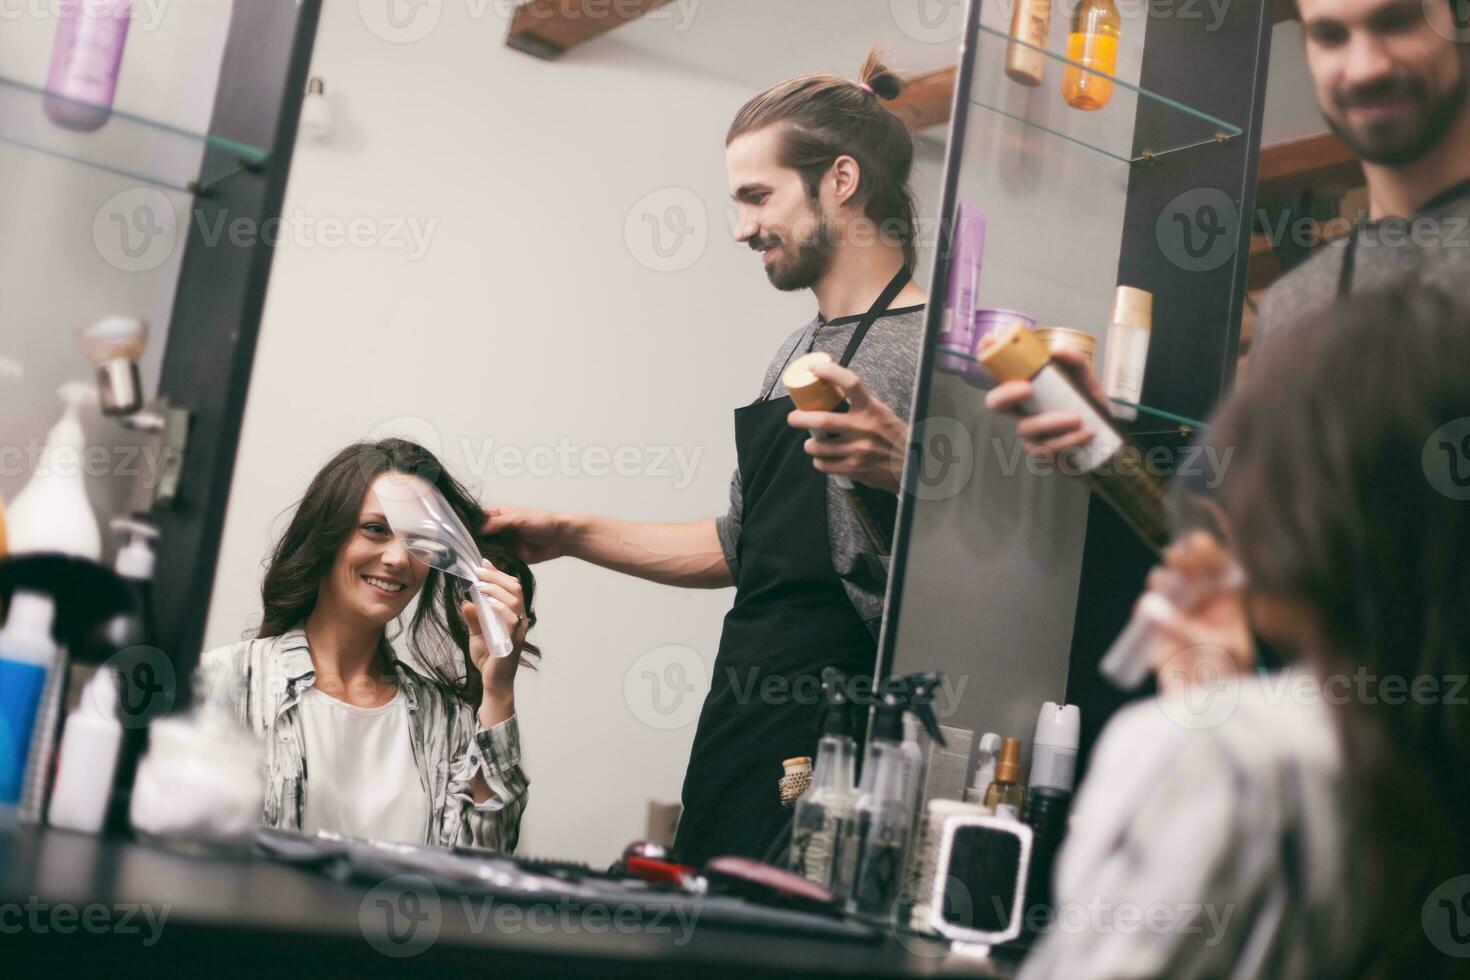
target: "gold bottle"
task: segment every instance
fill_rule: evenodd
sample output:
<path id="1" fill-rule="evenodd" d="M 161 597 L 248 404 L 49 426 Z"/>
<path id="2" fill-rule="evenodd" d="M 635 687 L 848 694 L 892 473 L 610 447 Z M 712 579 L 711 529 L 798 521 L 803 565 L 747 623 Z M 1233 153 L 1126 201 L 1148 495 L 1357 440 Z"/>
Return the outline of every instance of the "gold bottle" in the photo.
<path id="1" fill-rule="evenodd" d="M 1065 67 L 1062 89 L 1063 99 L 1074 108 L 1091 111 L 1103 108 L 1110 99 L 1113 87 L 1111 76 L 1115 72 L 1120 31 L 1120 17 L 1113 0 L 1081 0 L 1074 13 L 1067 41 L 1066 55 L 1068 60 L 1106 74 L 1101 75 L 1083 70 L 1075 65 Z"/>
<path id="2" fill-rule="evenodd" d="M 1015 5 L 1010 30 L 1011 37 L 1044 50 L 1048 44 L 1049 25 L 1052 11 L 1051 0 L 1014 0 Z M 1013 81 L 1030 86 L 1040 85 L 1043 79 L 1046 57 L 1042 52 L 1011 40 L 1006 48 L 1005 72 Z"/>

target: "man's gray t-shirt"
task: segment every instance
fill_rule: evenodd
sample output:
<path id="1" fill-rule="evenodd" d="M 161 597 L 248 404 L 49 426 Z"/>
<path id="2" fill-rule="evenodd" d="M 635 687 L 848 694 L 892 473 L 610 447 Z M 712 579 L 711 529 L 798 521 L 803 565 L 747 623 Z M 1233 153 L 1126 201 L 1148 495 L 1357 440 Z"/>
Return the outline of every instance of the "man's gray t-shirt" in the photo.
<path id="1" fill-rule="evenodd" d="M 894 309 L 875 320 L 849 365 L 870 393 L 908 422 L 924 328 L 924 305 Z M 832 480 L 827 480 L 827 515 L 833 565 L 858 613 L 876 636 L 880 624 L 888 567 L 887 560 L 872 553 L 843 491 Z M 787 337 L 768 366 L 758 396 L 770 392 L 773 399 L 787 394 L 778 376 L 786 364 L 809 348 L 825 352 L 839 362 L 862 316 L 850 316 L 825 322 L 819 317 Z M 743 510 L 741 479 L 738 467 L 731 481 L 729 512 L 715 521 L 725 558 L 737 581 L 739 572 L 736 550 Z"/>
<path id="2" fill-rule="evenodd" d="M 1357 229 L 1358 242 L 1354 250 L 1351 292 L 1357 293 L 1385 287 L 1407 277 L 1422 285 L 1436 287 L 1454 296 L 1470 297 L 1470 186 L 1463 185 L 1446 192 L 1412 218 L 1368 223 Z M 1323 248 L 1268 289 L 1260 304 L 1253 346 L 1258 350 L 1263 343 L 1272 342 L 1293 324 L 1327 313 L 1337 300 L 1349 236 L 1345 236 Z"/>

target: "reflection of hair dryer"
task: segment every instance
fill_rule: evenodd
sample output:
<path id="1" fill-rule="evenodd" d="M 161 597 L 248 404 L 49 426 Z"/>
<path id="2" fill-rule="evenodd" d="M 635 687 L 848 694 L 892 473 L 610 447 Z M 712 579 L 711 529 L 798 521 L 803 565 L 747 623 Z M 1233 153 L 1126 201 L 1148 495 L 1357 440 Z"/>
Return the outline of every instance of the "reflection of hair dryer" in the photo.
<path id="1" fill-rule="evenodd" d="M 812 373 L 811 366 L 816 363 L 830 363 L 832 359 L 827 353 L 819 351 L 806 354 L 793 361 L 783 372 L 782 381 L 797 408 L 806 411 L 834 411 L 843 401 L 843 396 L 836 388 Z M 876 523 L 858 495 L 854 482 L 850 477 L 835 474 L 830 477 L 843 491 L 873 551 L 880 556 L 890 556 L 891 546 L 888 536 Z M 825 433 L 811 430 L 811 435 L 818 440 L 828 438 Z"/>
<path id="2" fill-rule="evenodd" d="M 432 567 L 466 582 L 479 615 L 481 630 L 488 648 L 494 656 L 503 657 L 512 654 L 514 643 L 496 613 L 494 599 L 482 592 L 476 570 L 481 556 L 473 538 L 438 489 L 420 477 L 393 472 L 377 485 L 377 495 L 389 525 L 413 555 Z"/>

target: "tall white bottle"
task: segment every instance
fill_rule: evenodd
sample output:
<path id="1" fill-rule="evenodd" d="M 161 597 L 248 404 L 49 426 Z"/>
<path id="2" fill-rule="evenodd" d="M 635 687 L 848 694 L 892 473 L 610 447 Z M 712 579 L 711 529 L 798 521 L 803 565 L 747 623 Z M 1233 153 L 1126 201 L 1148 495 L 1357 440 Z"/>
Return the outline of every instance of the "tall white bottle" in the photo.
<path id="1" fill-rule="evenodd" d="M 80 418 L 82 407 L 96 403 L 96 393 L 92 386 L 81 382 L 68 382 L 57 391 L 65 406 L 61 418 L 51 430 L 32 478 L 11 504 L 7 515 L 9 552 L 14 553 L 57 552 L 95 560 L 100 559 L 102 548 L 100 529 L 86 491 L 84 461 L 86 441 Z"/>

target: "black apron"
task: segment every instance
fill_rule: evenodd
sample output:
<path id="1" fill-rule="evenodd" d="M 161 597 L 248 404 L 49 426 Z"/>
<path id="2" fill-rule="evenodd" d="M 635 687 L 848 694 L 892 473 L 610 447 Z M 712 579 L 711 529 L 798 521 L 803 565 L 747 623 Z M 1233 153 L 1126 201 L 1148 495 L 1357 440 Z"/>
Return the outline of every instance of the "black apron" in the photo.
<path id="1" fill-rule="evenodd" d="M 696 865 L 721 854 L 761 858 L 783 827 L 778 787 L 784 758 L 815 755 L 822 718 L 820 674 L 829 664 L 848 674 L 871 675 L 876 657 L 876 640 L 854 608 L 832 563 L 827 516 L 827 482 L 802 447 L 809 434 L 786 423 L 794 404 L 788 395 L 772 400 L 769 393 L 734 414 L 743 503 L 742 520 L 737 546 L 739 574 L 734 605 L 725 618 L 709 692 L 702 708 L 683 788 L 683 811 L 674 848 L 682 861 Z M 840 363 L 847 367 L 871 326 L 909 281 L 909 269 L 897 274 L 858 324 Z"/>

